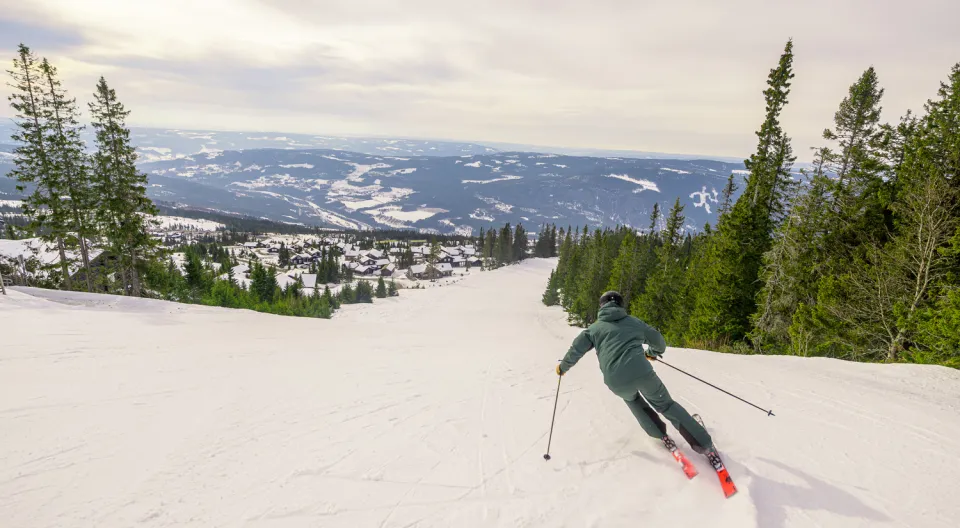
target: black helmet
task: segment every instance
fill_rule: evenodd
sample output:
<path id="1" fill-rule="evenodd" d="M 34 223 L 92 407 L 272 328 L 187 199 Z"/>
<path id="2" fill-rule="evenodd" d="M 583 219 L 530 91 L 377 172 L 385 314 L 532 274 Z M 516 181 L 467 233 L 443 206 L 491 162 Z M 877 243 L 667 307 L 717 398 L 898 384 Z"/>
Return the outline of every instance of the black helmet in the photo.
<path id="1" fill-rule="evenodd" d="M 601 296 L 599 302 L 599 306 L 602 307 L 606 304 L 612 302 L 616 303 L 618 306 L 623 307 L 624 303 L 624 300 L 621 294 L 615 291 L 608 291 Z"/>

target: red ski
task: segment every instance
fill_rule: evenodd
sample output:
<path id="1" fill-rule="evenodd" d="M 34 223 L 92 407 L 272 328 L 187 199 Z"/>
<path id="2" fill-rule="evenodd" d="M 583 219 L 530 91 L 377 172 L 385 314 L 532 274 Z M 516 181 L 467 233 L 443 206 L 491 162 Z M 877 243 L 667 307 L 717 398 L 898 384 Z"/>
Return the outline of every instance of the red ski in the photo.
<path id="1" fill-rule="evenodd" d="M 726 498 L 729 498 L 737 493 L 737 489 L 716 449 L 714 449 L 704 454 L 717 474 L 723 491 Z M 697 414 L 691 415 L 701 426 L 705 428 L 702 418 Z"/>
<path id="2" fill-rule="evenodd" d="M 676 443 L 668 436 L 664 436 L 662 440 L 665 446 L 675 459 L 681 466 L 683 471 L 690 480 L 699 474 L 696 468 L 683 454 L 677 447 Z"/>
<path id="3" fill-rule="evenodd" d="M 725 497 L 729 498 L 737 492 L 737 489 L 734 483 L 716 450 L 714 450 L 704 454 L 716 472 L 720 481 Z"/>

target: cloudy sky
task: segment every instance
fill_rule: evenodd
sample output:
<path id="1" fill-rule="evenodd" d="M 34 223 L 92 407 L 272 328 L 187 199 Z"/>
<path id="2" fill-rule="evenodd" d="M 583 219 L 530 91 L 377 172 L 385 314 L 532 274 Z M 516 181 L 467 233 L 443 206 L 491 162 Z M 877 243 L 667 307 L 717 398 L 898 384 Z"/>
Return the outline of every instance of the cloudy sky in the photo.
<path id="1" fill-rule="evenodd" d="M 479 0 L 0 0 L 0 55 L 10 58 L 21 41 L 58 65 L 67 88 L 84 103 L 103 74 L 132 112 L 131 124 L 181 128 L 392 136 L 734 156 L 747 156 L 755 146 L 754 132 L 762 121 L 764 80 L 789 37 L 795 38 L 795 86 L 783 122 L 803 160 L 819 138 L 848 87 L 867 66 L 875 65 L 885 90 L 884 119 L 894 121 L 908 108 L 919 110 L 960 58 L 960 2 L 953 0 L 806 0 L 802 2 L 763 0 Z"/>

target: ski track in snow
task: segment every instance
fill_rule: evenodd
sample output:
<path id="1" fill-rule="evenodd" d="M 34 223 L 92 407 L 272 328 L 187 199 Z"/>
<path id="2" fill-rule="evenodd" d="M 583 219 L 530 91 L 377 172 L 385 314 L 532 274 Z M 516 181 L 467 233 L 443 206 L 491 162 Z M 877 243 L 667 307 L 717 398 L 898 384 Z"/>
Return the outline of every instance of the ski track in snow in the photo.
<path id="1" fill-rule="evenodd" d="M 224 526 L 274 527 L 709 526 L 713 528 L 889 526 L 954 527 L 960 511 L 954 492 L 960 484 L 960 372 L 938 366 L 858 364 L 819 358 L 740 356 L 670 348 L 664 359 L 776 412 L 772 418 L 664 366 L 656 367 L 675 399 L 706 420 L 740 491 L 726 500 L 707 462 L 685 448 L 701 474 L 689 482 L 659 442 L 645 436 L 624 404 L 606 389 L 592 352 L 562 380 L 550 463 L 543 460 L 557 380 L 552 369 L 579 330 L 566 325 L 564 313 L 539 302 L 553 260 L 536 260 L 493 272 L 475 272 L 455 285 L 402 291 L 401 297 L 346 307 L 329 320 L 286 317 L 149 300 L 16 288 L 0 298 L 3 345 L 0 349 L 0 517 L 4 526 L 191 527 Z"/>

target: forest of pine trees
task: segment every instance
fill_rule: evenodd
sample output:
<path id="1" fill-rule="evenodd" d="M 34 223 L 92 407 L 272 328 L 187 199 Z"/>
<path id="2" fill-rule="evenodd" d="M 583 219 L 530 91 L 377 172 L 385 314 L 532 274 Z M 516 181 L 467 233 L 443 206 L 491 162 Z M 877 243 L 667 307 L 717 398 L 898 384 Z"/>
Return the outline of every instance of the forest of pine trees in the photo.
<path id="1" fill-rule="evenodd" d="M 574 325 L 593 323 L 600 294 L 609 288 L 622 292 L 632 314 L 659 328 L 672 346 L 687 346 L 744 353 L 822 356 L 861 361 L 937 363 L 960 369 L 960 64 L 955 65 L 921 116 L 909 113 L 890 125 L 881 116 L 883 91 L 877 70 L 868 67 L 851 85 L 815 153 L 813 169 L 802 171 L 800 181 L 794 178 L 792 142 L 781 126 L 780 115 L 788 103 L 793 76 L 793 44 L 789 41 L 776 67 L 771 70 L 765 92 L 766 116 L 757 133 L 757 151 L 745 162 L 749 172 L 738 200 L 731 202 L 736 183 L 731 176 L 725 189 L 716 225 L 695 234 L 683 232 L 683 208 L 677 200 L 662 223 L 655 208 L 650 228 L 642 232 L 629 228 L 596 230 L 568 228 L 560 238 L 559 263 L 550 277 L 542 302 L 563 307 Z"/>
<path id="2" fill-rule="evenodd" d="M 81 138 L 80 110 L 75 99 L 69 97 L 58 78 L 57 69 L 46 59 L 39 59 L 27 46 L 20 44 L 9 73 L 13 92 L 9 97 L 14 116 L 15 131 L 12 138 L 18 146 L 14 151 L 15 168 L 10 175 L 18 181 L 18 190 L 27 193 L 22 208 L 29 222 L 22 230 L 54 245 L 60 257 L 55 269 L 48 270 L 53 283 L 64 288 L 117 293 L 136 296 L 144 294 L 143 274 L 158 260 L 158 243 L 147 234 L 146 216 L 156 211 L 146 192 L 146 176 L 135 168 L 136 154 L 130 142 L 125 120 L 129 113 L 102 76 L 94 90 L 94 102 L 89 104 L 91 124 L 96 134 L 95 151 L 90 154 Z M 93 274 L 90 255 L 95 245 L 107 250 L 110 257 Z M 74 284 L 71 274 L 75 261 L 80 269 L 80 284 Z"/>

